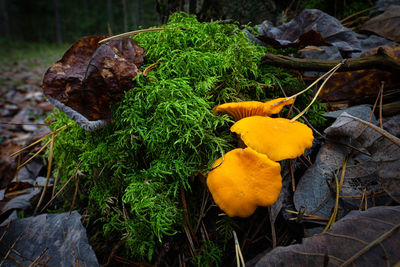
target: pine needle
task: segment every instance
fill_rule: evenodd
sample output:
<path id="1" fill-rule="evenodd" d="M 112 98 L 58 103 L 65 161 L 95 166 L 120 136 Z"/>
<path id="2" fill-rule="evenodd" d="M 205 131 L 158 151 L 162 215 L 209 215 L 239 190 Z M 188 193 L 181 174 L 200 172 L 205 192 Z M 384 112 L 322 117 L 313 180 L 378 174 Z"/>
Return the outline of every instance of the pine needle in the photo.
<path id="1" fill-rule="evenodd" d="M 127 32 L 120 34 L 116 35 L 103 39 L 100 42 L 99 40 L 99 44 L 104 43 L 111 40 L 118 38 L 131 36 L 136 34 L 148 32 L 159 31 L 168 30 L 165 28 L 153 28 L 151 29 L 146 29 L 138 30 Z"/>
<path id="2" fill-rule="evenodd" d="M 300 113 L 298 115 L 291 119 L 291 123 L 292 122 L 296 120 L 302 116 L 312 105 L 315 101 L 320 93 L 322 89 L 325 84 L 336 71 L 344 64 L 345 60 L 335 66 L 334 68 L 329 71 L 330 73 L 321 85 L 316 93 L 314 97 L 307 107 Z"/>

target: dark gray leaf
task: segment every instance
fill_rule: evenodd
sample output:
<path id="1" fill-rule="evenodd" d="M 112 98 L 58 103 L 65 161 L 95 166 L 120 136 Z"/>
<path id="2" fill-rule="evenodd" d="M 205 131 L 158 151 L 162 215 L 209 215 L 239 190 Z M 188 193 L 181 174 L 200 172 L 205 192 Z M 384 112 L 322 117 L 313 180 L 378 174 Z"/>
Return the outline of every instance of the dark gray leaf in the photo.
<path id="1" fill-rule="evenodd" d="M 316 235 L 312 237 L 304 239 L 303 243 L 289 246 L 276 248 L 259 260 L 255 266 L 345 266 L 355 264 L 351 266 L 393 266 L 400 261 L 400 247 L 398 243 L 400 239 L 400 206 L 394 207 L 375 207 L 363 212 L 357 211 L 352 211 L 345 217 L 333 225 L 333 229 L 321 234 Z"/>
<path id="2" fill-rule="evenodd" d="M 325 130 L 328 137 L 341 140 L 355 146 L 365 148 L 371 155 L 372 160 L 376 163 L 379 178 L 384 189 L 392 198 L 398 202 L 400 202 L 400 139 L 392 135 L 388 132 L 372 124 L 352 116 L 344 112 L 335 122 L 334 124 Z"/>
<path id="3" fill-rule="evenodd" d="M 81 216 L 76 210 L 71 213 L 53 214 L 43 214 L 38 216 L 26 218 L 14 221 L 10 223 L 9 227 L 4 227 L 0 229 L 1 235 L 5 234 L 2 240 L 3 246 L 0 247 L 0 253 L 4 256 L 7 252 L 9 247 L 16 241 L 14 249 L 24 256 L 23 258 L 13 252 L 9 255 L 11 256 L 26 266 L 30 265 L 34 259 L 39 258 L 42 253 L 41 264 L 48 260 L 47 266 L 99 266 L 97 259 L 88 241 L 86 234 L 86 230 L 82 225 L 80 220 Z M 3 266 L 16 266 L 12 260 L 7 259 Z M 21 235 L 20 241 L 17 239 Z"/>

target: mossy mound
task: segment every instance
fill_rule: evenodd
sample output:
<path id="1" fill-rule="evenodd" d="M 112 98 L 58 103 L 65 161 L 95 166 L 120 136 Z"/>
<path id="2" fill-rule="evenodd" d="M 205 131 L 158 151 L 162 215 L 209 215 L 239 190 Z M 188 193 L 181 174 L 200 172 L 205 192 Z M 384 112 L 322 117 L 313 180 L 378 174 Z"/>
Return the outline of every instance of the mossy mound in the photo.
<path id="1" fill-rule="evenodd" d="M 242 30 L 235 24 L 199 23 L 194 16 L 181 13 L 172 15 L 164 31 L 143 33 L 134 37 L 147 52 L 142 70 L 156 62 L 161 62 L 145 76 L 139 75 L 135 78 L 137 85 L 125 94 L 124 100 L 113 106 L 113 124 L 94 132 L 86 132 L 74 123 L 55 138 L 54 157 L 60 179 L 64 183 L 74 172 L 79 164 L 80 190 L 77 205 L 79 209 L 86 209 L 93 221 L 102 223 L 105 235 L 112 233 L 122 238 L 129 254 L 150 261 L 164 239 L 179 232 L 183 232 L 184 216 L 181 193 L 199 191 L 193 185 L 210 167 L 215 160 L 235 146 L 236 142 L 229 130 L 232 120 L 227 116 L 216 115 L 211 111 L 216 105 L 230 101 L 251 100 L 265 101 L 281 92 L 273 87 L 265 89 L 260 84 L 270 85 L 277 78 L 281 79 L 281 84 L 291 86 L 292 90 L 297 90 L 300 85 L 297 80 L 276 68 L 266 67 L 260 68 L 259 63 L 267 48 L 253 45 Z M 64 113 L 54 112 L 51 128 L 56 129 L 70 122 Z M 200 207 L 188 198 L 191 216 L 197 221 Z M 67 202 L 73 198 L 67 192 L 64 197 Z"/>

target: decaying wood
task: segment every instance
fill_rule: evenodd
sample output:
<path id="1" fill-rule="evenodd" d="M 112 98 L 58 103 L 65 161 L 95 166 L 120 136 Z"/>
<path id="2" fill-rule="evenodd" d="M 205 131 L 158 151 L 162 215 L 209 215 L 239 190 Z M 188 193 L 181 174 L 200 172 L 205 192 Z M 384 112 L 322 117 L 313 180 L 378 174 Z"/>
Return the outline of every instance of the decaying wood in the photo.
<path id="1" fill-rule="evenodd" d="M 337 70 L 340 72 L 367 69 L 379 69 L 395 73 L 400 73 L 400 61 L 396 60 L 394 57 L 390 56 L 384 48 L 380 47 L 375 55 L 347 59 L 345 63 Z M 261 64 L 266 65 L 270 65 L 299 70 L 322 71 L 328 71 L 343 60 L 328 60 L 306 59 L 295 58 L 281 55 L 276 55 L 269 53 L 261 59 Z"/>

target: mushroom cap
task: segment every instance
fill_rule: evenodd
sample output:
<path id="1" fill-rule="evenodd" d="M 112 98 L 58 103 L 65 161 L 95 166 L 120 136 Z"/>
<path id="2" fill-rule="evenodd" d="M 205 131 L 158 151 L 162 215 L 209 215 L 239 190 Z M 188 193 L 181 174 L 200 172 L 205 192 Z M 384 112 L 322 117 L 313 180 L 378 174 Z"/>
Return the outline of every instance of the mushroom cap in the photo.
<path id="1" fill-rule="evenodd" d="M 211 193 L 216 204 L 230 217 L 247 217 L 251 215 L 258 206 L 267 206 L 271 205 L 277 200 L 282 186 L 281 175 L 280 173 L 281 169 L 280 164 L 269 159 L 267 156 L 257 152 L 250 148 L 241 149 L 237 148 L 226 153 L 223 160 L 221 158 L 216 161 L 213 166 L 214 169 L 208 174 L 207 181 L 207 185 Z"/>
<path id="2" fill-rule="evenodd" d="M 234 118 L 236 122 L 237 121 L 243 118 L 251 116 L 269 116 L 272 114 L 276 114 L 280 112 L 285 105 L 293 104 L 293 99 L 289 99 L 285 101 L 286 98 L 278 98 L 270 101 L 265 102 L 253 101 L 235 102 L 222 104 L 216 107 L 215 110 L 217 113 L 228 114 Z"/>
<path id="3" fill-rule="evenodd" d="M 272 161 L 278 161 L 291 158 L 295 158 L 303 154 L 306 148 L 310 148 L 312 146 L 313 138 L 312 130 L 306 125 L 297 121 L 291 122 L 287 119 L 281 118 L 274 118 L 258 116 L 252 116 L 239 120 L 231 127 L 231 131 L 239 134 L 244 143 L 249 147 L 260 153 L 267 155 Z"/>

